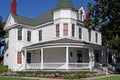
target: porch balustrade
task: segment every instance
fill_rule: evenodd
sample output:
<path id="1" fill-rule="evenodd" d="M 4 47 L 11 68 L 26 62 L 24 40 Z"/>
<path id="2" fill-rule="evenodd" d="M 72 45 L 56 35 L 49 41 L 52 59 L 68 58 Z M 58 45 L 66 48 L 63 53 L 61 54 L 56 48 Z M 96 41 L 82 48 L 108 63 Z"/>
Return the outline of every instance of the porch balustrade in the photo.
<path id="1" fill-rule="evenodd" d="M 65 63 L 45 63 L 43 64 L 44 68 L 45 69 L 61 69 L 65 68 Z"/>
<path id="2" fill-rule="evenodd" d="M 66 69 L 66 63 L 43 63 L 43 69 Z M 69 69 L 90 69 L 90 64 L 88 63 L 69 63 L 68 66 Z M 41 63 L 29 63 L 31 64 L 27 64 L 26 68 L 29 69 L 41 69 Z"/>
<path id="3" fill-rule="evenodd" d="M 69 69 L 89 69 L 90 67 L 89 68 L 89 63 L 69 63 Z"/>
<path id="4" fill-rule="evenodd" d="M 26 65 L 26 68 L 29 69 L 41 69 L 41 63 L 30 63 Z"/>

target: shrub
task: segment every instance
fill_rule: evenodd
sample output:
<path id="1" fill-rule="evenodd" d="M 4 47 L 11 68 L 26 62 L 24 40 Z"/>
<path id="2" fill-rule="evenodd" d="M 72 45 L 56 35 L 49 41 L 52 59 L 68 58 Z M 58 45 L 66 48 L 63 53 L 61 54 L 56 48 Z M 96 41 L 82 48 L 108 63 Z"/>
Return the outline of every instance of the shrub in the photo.
<path id="1" fill-rule="evenodd" d="M 102 64 L 102 67 L 107 67 L 107 64 Z"/>

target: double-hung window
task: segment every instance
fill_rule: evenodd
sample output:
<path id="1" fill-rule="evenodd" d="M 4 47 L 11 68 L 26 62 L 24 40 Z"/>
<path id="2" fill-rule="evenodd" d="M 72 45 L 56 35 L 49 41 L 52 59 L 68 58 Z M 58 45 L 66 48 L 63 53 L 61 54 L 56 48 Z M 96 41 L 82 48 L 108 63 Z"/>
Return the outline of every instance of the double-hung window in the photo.
<path id="1" fill-rule="evenodd" d="M 90 42 L 91 40 L 91 31 L 88 31 L 89 39 Z"/>
<path id="2" fill-rule="evenodd" d="M 59 30 L 59 24 L 57 24 L 56 27 L 56 37 L 59 37 L 59 32 L 60 28 Z"/>
<path id="3" fill-rule="evenodd" d="M 64 36 L 68 36 L 68 23 L 64 23 L 63 30 L 63 34 Z"/>
<path id="4" fill-rule="evenodd" d="M 17 54 L 17 62 L 18 64 L 22 64 L 22 54 L 23 53 L 19 52 Z"/>
<path id="5" fill-rule="evenodd" d="M 18 40 L 22 40 L 22 28 L 21 28 L 19 29 L 18 30 Z"/>
<path id="6" fill-rule="evenodd" d="M 31 41 L 31 31 L 27 31 L 27 41 Z"/>
<path id="7" fill-rule="evenodd" d="M 27 63 L 31 63 L 31 53 L 29 52 L 27 52 Z"/>
<path id="8" fill-rule="evenodd" d="M 75 35 L 75 24 L 72 24 L 72 37 L 76 36 Z"/>
<path id="9" fill-rule="evenodd" d="M 43 40 L 42 39 L 42 30 L 39 30 L 39 41 Z"/>
<path id="10" fill-rule="evenodd" d="M 98 33 L 95 33 L 96 39 L 96 43 L 98 43 Z"/>
<path id="11" fill-rule="evenodd" d="M 82 39 L 82 28 L 79 28 L 79 39 Z"/>

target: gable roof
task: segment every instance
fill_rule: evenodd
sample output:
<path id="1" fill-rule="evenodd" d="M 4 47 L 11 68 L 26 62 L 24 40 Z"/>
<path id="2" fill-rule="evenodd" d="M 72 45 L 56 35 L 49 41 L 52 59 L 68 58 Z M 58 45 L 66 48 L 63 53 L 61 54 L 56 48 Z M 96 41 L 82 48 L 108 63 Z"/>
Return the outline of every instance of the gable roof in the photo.
<path id="1" fill-rule="evenodd" d="M 53 19 L 52 10 L 50 10 L 40 16 L 35 18 L 29 18 L 16 14 L 11 14 L 12 16 L 15 20 L 15 22 L 22 24 L 33 26 L 41 25 L 41 24 L 52 21 Z"/>
<path id="2" fill-rule="evenodd" d="M 53 21 L 53 17 L 52 10 L 51 10 L 50 10 L 46 12 L 40 16 L 35 18 L 29 18 L 16 14 L 11 14 L 13 18 L 14 18 L 16 23 L 25 24 L 25 25 L 34 26 L 32 27 L 39 25 L 49 22 Z M 73 0 L 58 0 L 58 4 L 56 5 L 55 9 L 53 9 L 53 10 L 62 8 L 68 8 L 75 9 L 73 4 L 72 1 Z"/>
<path id="3" fill-rule="evenodd" d="M 33 19 L 35 21 L 34 24 L 38 25 L 48 22 L 53 21 L 53 17 L 52 10 L 50 10 L 40 16 Z"/>

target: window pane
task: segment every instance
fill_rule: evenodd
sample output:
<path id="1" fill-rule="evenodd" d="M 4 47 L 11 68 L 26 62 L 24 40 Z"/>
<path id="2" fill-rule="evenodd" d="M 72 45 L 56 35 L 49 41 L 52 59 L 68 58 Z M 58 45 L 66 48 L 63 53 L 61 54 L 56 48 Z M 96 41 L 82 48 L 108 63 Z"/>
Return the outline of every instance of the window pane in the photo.
<path id="1" fill-rule="evenodd" d="M 91 41 L 91 31 L 88 31 L 89 35 L 89 41 Z"/>
<path id="2" fill-rule="evenodd" d="M 22 54 L 23 53 L 19 52 L 17 54 L 17 62 L 18 64 L 22 64 Z"/>
<path id="3" fill-rule="evenodd" d="M 57 24 L 56 27 L 56 37 L 59 37 L 59 24 Z"/>
<path id="4" fill-rule="evenodd" d="M 98 41 L 98 33 L 95 34 L 96 38 L 96 44 Z"/>
<path id="5" fill-rule="evenodd" d="M 82 22 L 83 13 L 82 9 L 80 12 L 80 19 Z"/>
<path id="6" fill-rule="evenodd" d="M 27 41 L 31 41 L 31 31 L 27 31 Z"/>
<path id="7" fill-rule="evenodd" d="M 64 36 L 68 36 L 68 24 L 66 23 L 65 22 L 63 31 L 64 33 L 63 34 Z"/>
<path id="8" fill-rule="evenodd" d="M 39 33 L 39 41 L 43 40 L 42 39 L 42 30 L 40 30 Z"/>
<path id="9" fill-rule="evenodd" d="M 82 30 L 83 29 L 79 28 L 79 39 L 82 39 Z"/>
<path id="10" fill-rule="evenodd" d="M 31 53 L 29 52 L 27 52 L 27 63 L 31 63 Z"/>
<path id="11" fill-rule="evenodd" d="M 72 35 L 74 38 L 75 34 L 75 24 L 72 24 Z"/>
<path id="12" fill-rule="evenodd" d="M 18 40 L 22 40 L 22 29 L 18 29 Z"/>

